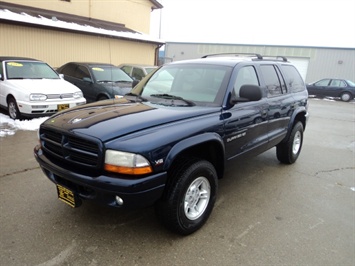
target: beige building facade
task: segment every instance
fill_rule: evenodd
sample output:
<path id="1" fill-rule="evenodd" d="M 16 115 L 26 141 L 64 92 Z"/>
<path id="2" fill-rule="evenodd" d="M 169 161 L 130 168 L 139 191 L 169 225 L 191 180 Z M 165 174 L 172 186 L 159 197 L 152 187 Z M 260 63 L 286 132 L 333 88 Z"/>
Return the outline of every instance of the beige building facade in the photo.
<path id="1" fill-rule="evenodd" d="M 25 0 L 12 0 L 8 1 L 0 1 L 0 56 L 16 56 L 36 58 L 45 61 L 54 67 L 58 67 L 69 61 L 85 61 L 118 64 L 125 63 L 148 64 L 153 65 L 157 63 L 159 49 L 165 42 L 154 38 L 149 35 L 151 11 L 162 7 L 157 1 L 141 0 L 134 1 L 122 0 L 103 1 L 99 0 L 72 0 L 68 1 L 56 0 L 39 0 L 35 1 Z"/>

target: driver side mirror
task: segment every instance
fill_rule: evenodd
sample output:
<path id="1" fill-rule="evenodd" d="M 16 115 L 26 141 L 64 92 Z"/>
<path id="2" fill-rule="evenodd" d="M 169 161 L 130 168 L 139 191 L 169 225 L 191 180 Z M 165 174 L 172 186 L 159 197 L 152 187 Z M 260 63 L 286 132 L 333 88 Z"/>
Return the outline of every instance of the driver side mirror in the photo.
<path id="1" fill-rule="evenodd" d="M 248 84 L 244 84 L 246 85 L 242 85 L 239 92 L 240 97 L 235 97 L 237 96 L 233 95 L 230 101 L 231 104 L 235 104 L 239 102 L 259 101 L 262 97 L 262 91 L 260 87 L 260 86 Z"/>
<path id="2" fill-rule="evenodd" d="M 83 79 L 82 80 L 86 82 L 92 83 L 92 82 L 91 78 L 87 77 L 83 77 Z"/>

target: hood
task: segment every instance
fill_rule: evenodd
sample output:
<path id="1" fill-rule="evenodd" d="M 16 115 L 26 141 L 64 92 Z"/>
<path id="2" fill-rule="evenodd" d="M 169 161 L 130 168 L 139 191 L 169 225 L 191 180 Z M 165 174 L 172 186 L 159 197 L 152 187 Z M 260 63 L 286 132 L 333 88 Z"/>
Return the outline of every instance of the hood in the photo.
<path id="1" fill-rule="evenodd" d="M 17 79 L 15 80 L 7 80 L 6 82 L 11 85 L 11 86 L 26 92 L 31 93 L 51 94 L 55 94 L 62 93 L 60 94 L 68 93 L 72 93 L 80 91 L 80 89 L 74 85 L 62 79 Z"/>
<path id="2" fill-rule="evenodd" d="M 95 137 L 105 142 L 112 139 L 149 128 L 177 121 L 200 116 L 210 113 L 219 111 L 220 107 L 201 107 L 197 106 L 175 107 L 166 107 L 149 103 L 141 103 L 131 102 L 124 98 L 117 100 L 107 100 L 81 106 L 59 113 L 53 116 L 44 122 L 41 126 L 48 127 L 53 127 L 76 134 L 83 134 Z"/>

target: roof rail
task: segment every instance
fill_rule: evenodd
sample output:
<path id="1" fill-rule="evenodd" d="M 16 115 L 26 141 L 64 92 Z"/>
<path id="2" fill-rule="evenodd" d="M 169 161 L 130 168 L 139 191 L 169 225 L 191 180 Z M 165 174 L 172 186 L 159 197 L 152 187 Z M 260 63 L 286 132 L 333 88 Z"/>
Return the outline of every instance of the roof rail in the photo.
<path id="1" fill-rule="evenodd" d="M 213 57 L 214 56 L 228 55 L 232 55 L 236 56 L 243 55 L 256 56 L 258 60 L 259 59 L 262 60 L 263 58 L 260 54 L 248 53 L 219 53 L 217 54 L 210 54 L 202 56 L 201 58 Z"/>
<path id="2" fill-rule="evenodd" d="M 277 57 L 273 56 L 264 56 L 264 59 L 270 59 L 268 60 L 272 59 L 271 60 L 273 59 L 276 60 L 274 59 L 279 60 L 281 59 L 283 62 L 288 62 L 288 59 L 284 56 L 275 56 Z"/>
<path id="3" fill-rule="evenodd" d="M 279 59 L 277 58 L 281 58 L 283 62 L 288 62 L 287 58 L 284 56 L 278 56 L 275 58 Z"/>

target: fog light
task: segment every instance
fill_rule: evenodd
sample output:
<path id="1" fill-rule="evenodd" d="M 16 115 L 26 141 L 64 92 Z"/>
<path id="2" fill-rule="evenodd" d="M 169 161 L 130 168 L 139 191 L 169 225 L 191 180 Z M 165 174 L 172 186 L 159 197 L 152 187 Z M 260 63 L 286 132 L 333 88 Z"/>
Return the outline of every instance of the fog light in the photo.
<path id="1" fill-rule="evenodd" d="M 123 203 L 123 199 L 118 196 L 116 196 L 115 199 L 117 204 L 121 206 L 122 206 L 124 202 Z"/>

